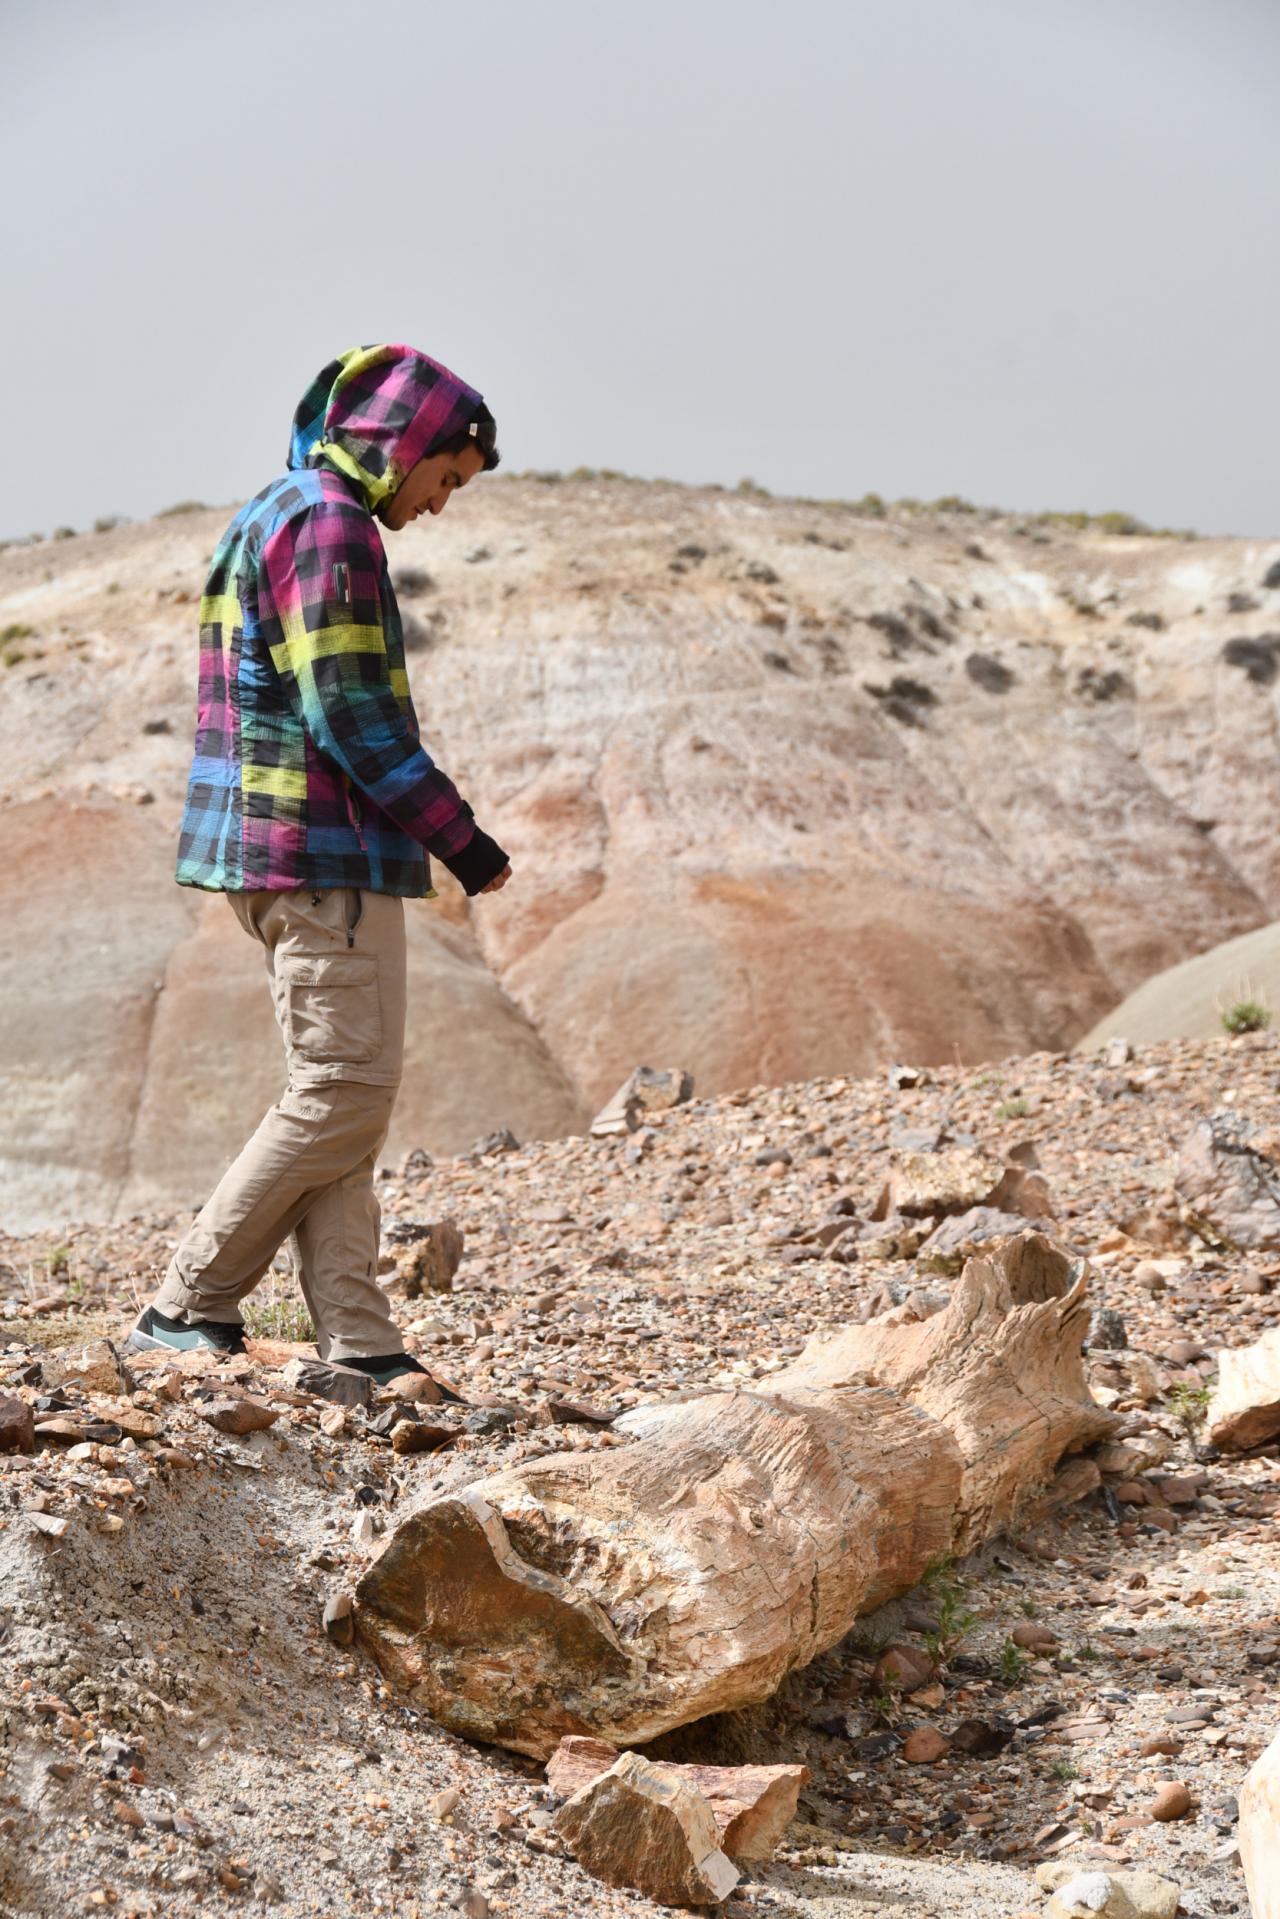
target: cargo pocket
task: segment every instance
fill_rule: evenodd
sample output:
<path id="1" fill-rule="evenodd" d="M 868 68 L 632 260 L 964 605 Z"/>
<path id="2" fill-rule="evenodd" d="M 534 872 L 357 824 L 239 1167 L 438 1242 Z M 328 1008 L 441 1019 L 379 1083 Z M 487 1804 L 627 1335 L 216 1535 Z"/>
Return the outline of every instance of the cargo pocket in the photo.
<path id="1" fill-rule="evenodd" d="M 352 953 L 287 959 L 282 970 L 285 993 L 285 1035 L 288 1047 L 309 1062 L 360 1064 L 372 1061 L 382 1049 L 382 1029 L 377 962 L 373 957 Z"/>

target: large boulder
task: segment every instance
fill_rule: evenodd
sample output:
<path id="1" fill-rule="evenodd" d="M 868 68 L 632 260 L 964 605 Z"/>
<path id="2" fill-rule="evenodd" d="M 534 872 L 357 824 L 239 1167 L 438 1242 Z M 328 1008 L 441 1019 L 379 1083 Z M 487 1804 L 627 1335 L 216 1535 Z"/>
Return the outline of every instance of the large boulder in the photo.
<path id="1" fill-rule="evenodd" d="M 1181 1147 L 1174 1187 L 1186 1222 L 1198 1232 L 1233 1249 L 1255 1251 L 1280 1249 L 1280 1167 L 1276 1165 L 1277 1136 L 1261 1129 L 1240 1112 L 1221 1110 L 1198 1122 Z"/>

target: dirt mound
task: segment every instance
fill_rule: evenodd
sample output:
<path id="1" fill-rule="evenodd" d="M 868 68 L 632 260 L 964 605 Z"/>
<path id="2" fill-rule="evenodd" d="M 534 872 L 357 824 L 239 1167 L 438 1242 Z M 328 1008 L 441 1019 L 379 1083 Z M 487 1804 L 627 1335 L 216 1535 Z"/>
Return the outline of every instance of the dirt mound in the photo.
<path id="1" fill-rule="evenodd" d="M 1280 780 L 1274 756 L 1271 629 L 1280 621 L 1280 591 L 1262 586 L 1277 549 L 1259 542 L 1111 537 L 962 514 L 890 514 L 653 484 L 494 478 L 429 531 L 409 530 L 389 544 L 414 647 L 409 662 L 426 736 L 516 861 L 516 884 L 471 908 L 444 876 L 442 903 L 411 912 L 411 1066 L 388 1154 L 416 1145 L 449 1153 L 503 1124 L 522 1137 L 578 1129 L 638 1059 L 680 1058 L 705 1091 L 911 1060 L 976 1060 L 1069 1043 L 1148 975 L 1280 913 Z M 0 962 L 0 1172 L 10 1222 L 200 1203 L 278 1085 L 278 1054 L 256 956 L 221 903 L 179 891 L 169 879 L 193 728 L 196 601 L 225 510 L 196 512 L 0 554 L 0 809 L 6 841 Z"/>
<path id="2" fill-rule="evenodd" d="M 1142 1045 L 1177 1039 L 1202 1039 L 1216 1036 L 1223 1031 L 1223 1015 L 1244 1002 L 1256 1002 L 1274 1018 L 1280 1009 L 1280 925 L 1272 924 L 1228 941 L 1160 973 L 1133 991 L 1078 1043 L 1083 1050 L 1099 1046 L 1118 1036 Z"/>

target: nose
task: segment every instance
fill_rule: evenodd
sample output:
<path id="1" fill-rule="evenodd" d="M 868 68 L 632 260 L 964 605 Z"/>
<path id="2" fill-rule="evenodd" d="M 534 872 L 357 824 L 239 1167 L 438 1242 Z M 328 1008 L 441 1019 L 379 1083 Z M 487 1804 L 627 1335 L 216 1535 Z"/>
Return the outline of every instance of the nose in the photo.
<path id="1" fill-rule="evenodd" d="M 428 510 L 433 516 L 437 516 L 444 511 L 450 496 L 445 492 L 436 496 L 430 501 Z"/>

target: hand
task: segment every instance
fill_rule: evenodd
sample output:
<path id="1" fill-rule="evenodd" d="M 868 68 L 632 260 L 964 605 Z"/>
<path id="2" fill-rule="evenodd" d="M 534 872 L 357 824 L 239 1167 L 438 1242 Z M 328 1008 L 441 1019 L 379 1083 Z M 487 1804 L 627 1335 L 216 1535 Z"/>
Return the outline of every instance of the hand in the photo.
<path id="1" fill-rule="evenodd" d="M 512 876 L 512 869 L 509 862 L 496 876 L 479 890 L 483 893 L 490 893 L 500 891 Z"/>

